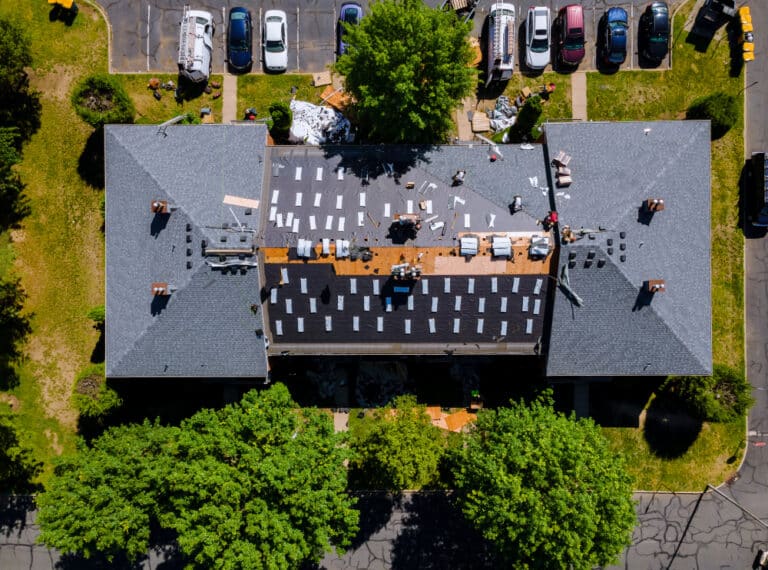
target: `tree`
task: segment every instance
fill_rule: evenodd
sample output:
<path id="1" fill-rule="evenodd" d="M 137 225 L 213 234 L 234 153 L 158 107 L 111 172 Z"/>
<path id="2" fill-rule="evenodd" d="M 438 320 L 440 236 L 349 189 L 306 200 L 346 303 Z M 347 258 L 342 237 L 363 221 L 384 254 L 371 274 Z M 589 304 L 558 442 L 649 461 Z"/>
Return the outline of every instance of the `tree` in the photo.
<path id="1" fill-rule="evenodd" d="M 21 343 L 31 331 L 29 316 L 22 312 L 26 294 L 22 288 L 19 279 L 0 281 L 0 363 L 6 363 L 14 361 L 21 356 Z"/>
<path id="2" fill-rule="evenodd" d="M 435 484 L 439 478 L 439 464 L 445 450 L 445 439 L 440 429 L 433 425 L 423 406 L 418 406 L 414 396 L 403 396 L 395 399 L 393 405 L 376 410 L 372 418 L 366 421 L 366 426 L 354 435 L 349 443 L 355 455 L 350 462 L 353 478 L 359 479 L 357 484 L 369 488 L 381 488 L 396 491 L 407 489 L 416 489 Z"/>
<path id="3" fill-rule="evenodd" d="M 11 418 L 3 414 L 0 418 L 0 493 L 6 494 L 27 493 L 34 491 L 37 486 L 33 483 L 33 479 L 42 472 L 42 463 L 34 459 L 30 450 L 20 442 L 17 431 Z"/>
<path id="4" fill-rule="evenodd" d="M 727 366 L 715 364 L 712 376 L 693 376 L 669 377 L 660 390 L 663 395 L 671 395 L 676 398 L 697 418 L 702 421 L 721 422 L 731 421 L 743 417 L 754 402 L 751 393 L 751 386 L 742 374 Z"/>
<path id="5" fill-rule="evenodd" d="M 103 329 L 105 322 L 105 305 L 99 305 L 91 308 L 87 313 L 87 317 L 93 322 L 95 327 L 100 330 Z"/>
<path id="6" fill-rule="evenodd" d="M 80 372 L 76 379 L 73 391 L 73 398 L 75 405 L 82 419 L 86 419 L 101 424 L 105 418 L 122 404 L 122 400 L 115 390 L 108 386 L 105 376 L 104 363 L 90 365 Z"/>
<path id="7" fill-rule="evenodd" d="M 515 123 L 510 130 L 510 138 L 511 142 L 520 142 L 537 138 L 532 132 L 538 121 L 543 111 L 541 98 L 537 96 L 528 98 L 520 110 Z"/>
<path id="8" fill-rule="evenodd" d="M 512 402 L 509 408 L 480 411 L 476 426 L 470 433 L 456 477 L 459 502 L 466 517 L 499 551 L 512 568 L 581 569 L 610 564 L 629 543 L 635 520 L 630 476 L 625 471 L 623 460 L 610 450 L 598 427 L 591 420 L 568 417 L 554 411 L 550 397 L 543 397 L 528 405 Z"/>
<path id="9" fill-rule="evenodd" d="M 688 109 L 686 115 L 686 119 L 709 119 L 711 122 L 711 138 L 714 140 L 722 137 L 738 122 L 741 112 L 737 98 L 732 95 L 721 92 L 717 92 L 704 96 L 695 99 Z"/>
<path id="10" fill-rule="evenodd" d="M 288 104 L 279 101 L 271 103 L 268 109 L 271 117 L 271 122 L 270 133 L 275 140 L 280 141 L 287 140 L 292 122 L 292 112 Z"/>
<path id="11" fill-rule="evenodd" d="M 72 102 L 78 115 L 86 122 L 97 129 L 106 124 L 123 123 L 132 123 L 135 113 L 135 108 L 129 96 L 117 78 L 108 74 L 96 74 L 87 77 L 78 84 L 72 96 Z"/>
<path id="12" fill-rule="evenodd" d="M 57 469 L 48 490 L 39 501 L 43 542 L 64 552 L 80 552 L 87 556 L 99 553 L 114 556 L 124 551 L 132 560 L 148 551 L 152 528 L 174 532 L 181 552 L 195 568 L 253 568 L 298 567 L 303 561 L 318 561 L 330 546 L 347 547 L 357 529 L 357 511 L 353 509 L 354 500 L 346 494 L 346 473 L 342 465 L 347 456 L 342 434 L 335 434 L 330 416 L 315 409 L 297 409 L 286 388 L 279 384 L 265 391 L 247 393 L 240 403 L 218 410 L 202 410 L 175 428 L 147 424 L 110 429 L 92 447 L 65 461 Z"/>
<path id="13" fill-rule="evenodd" d="M 347 50 L 336 63 L 335 70 L 345 76 L 345 88 L 356 100 L 354 107 L 363 136 L 375 142 L 394 143 L 430 143 L 444 140 L 451 126 L 451 114 L 462 98 L 470 94 L 476 83 L 476 71 L 469 66 L 474 56 L 467 40 L 472 24 L 459 21 L 454 12 L 430 8 L 420 0 L 381 0 L 370 5 L 370 13 L 356 26 L 345 25 Z"/>
<path id="14" fill-rule="evenodd" d="M 15 142 L 19 145 L 30 137 L 40 126 L 41 105 L 38 92 L 30 89 L 29 79 L 25 69 L 32 65 L 31 42 L 27 31 L 14 21 L 0 16 L 0 28 L 3 32 L 0 36 L 0 127 L 14 127 L 18 129 L 19 139 Z"/>

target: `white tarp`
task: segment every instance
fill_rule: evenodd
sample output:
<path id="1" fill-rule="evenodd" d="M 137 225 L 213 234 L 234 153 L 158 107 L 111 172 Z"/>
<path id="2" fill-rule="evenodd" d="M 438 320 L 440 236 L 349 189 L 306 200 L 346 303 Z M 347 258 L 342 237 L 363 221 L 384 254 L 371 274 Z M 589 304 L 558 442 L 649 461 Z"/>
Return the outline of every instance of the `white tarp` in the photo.
<path id="1" fill-rule="evenodd" d="M 302 101 L 293 100 L 290 104 L 293 119 L 289 135 L 290 142 L 314 145 L 329 143 L 343 143 L 352 142 L 353 138 L 350 122 L 337 110 L 327 107 L 323 107 Z"/>

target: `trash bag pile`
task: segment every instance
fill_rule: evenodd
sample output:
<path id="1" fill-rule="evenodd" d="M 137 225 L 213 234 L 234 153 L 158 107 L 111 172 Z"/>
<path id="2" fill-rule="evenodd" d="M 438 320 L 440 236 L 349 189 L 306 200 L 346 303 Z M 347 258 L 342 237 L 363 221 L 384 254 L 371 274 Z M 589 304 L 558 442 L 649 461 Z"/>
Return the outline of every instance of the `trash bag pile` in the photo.
<path id="1" fill-rule="evenodd" d="M 503 131 L 515 124 L 518 110 L 512 103 L 507 96 L 502 95 L 497 98 L 494 110 L 487 114 L 489 115 L 491 129 L 495 132 Z"/>
<path id="2" fill-rule="evenodd" d="M 337 110 L 312 104 L 307 102 L 294 100 L 289 104 L 293 115 L 293 119 L 289 135 L 290 143 L 302 143 L 311 145 L 348 143 L 353 141 L 350 122 Z"/>

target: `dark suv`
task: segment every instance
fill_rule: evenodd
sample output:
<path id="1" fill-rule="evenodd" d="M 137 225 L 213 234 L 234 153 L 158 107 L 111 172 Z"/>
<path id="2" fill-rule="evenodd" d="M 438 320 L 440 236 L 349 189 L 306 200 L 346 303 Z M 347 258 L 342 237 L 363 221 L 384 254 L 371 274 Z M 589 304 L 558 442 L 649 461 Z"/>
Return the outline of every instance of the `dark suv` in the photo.
<path id="1" fill-rule="evenodd" d="M 670 26 L 668 5 L 664 2 L 657 1 L 649 5 L 641 17 L 641 36 L 642 56 L 649 60 L 656 62 L 660 62 L 668 55 Z"/>

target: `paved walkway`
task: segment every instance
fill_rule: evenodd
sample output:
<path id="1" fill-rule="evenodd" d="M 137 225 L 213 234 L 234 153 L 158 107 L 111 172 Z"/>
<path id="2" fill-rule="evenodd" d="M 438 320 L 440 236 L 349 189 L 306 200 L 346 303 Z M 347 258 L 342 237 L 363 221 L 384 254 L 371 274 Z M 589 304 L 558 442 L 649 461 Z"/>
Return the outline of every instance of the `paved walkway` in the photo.
<path id="1" fill-rule="evenodd" d="M 237 98 L 237 76 L 229 73 L 225 73 L 224 76 L 222 96 L 223 98 L 223 106 L 221 122 L 227 124 L 238 119 Z"/>
<path id="2" fill-rule="evenodd" d="M 572 119 L 577 120 L 585 121 L 588 119 L 587 114 L 587 88 L 586 73 L 582 71 L 572 73 L 571 78 Z"/>
<path id="3" fill-rule="evenodd" d="M 476 112 L 475 110 L 477 102 L 474 95 L 463 99 L 462 106 L 458 107 L 455 112 L 455 118 L 458 131 L 457 136 L 459 141 L 466 142 L 472 141 L 474 137 L 469 118 L 469 112 Z"/>

